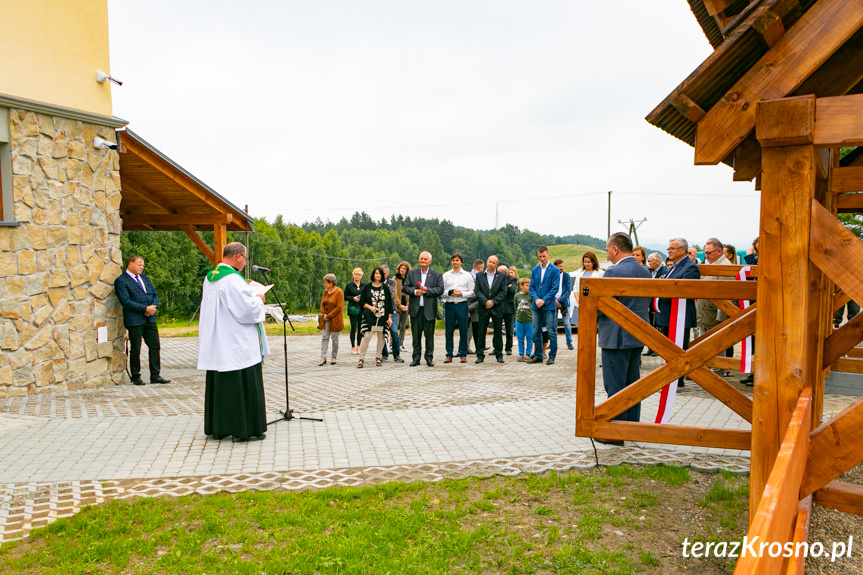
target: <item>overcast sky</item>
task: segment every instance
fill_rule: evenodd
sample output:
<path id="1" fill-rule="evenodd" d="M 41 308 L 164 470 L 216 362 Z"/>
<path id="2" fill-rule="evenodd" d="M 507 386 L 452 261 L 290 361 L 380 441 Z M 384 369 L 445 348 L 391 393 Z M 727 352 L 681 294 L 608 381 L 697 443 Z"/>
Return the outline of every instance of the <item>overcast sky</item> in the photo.
<path id="1" fill-rule="evenodd" d="M 625 229 L 616 221 L 648 218 L 638 231 L 641 244 L 662 244 L 675 235 L 701 245 L 711 235 L 744 249 L 758 232 L 759 195 L 750 183 L 733 183 L 730 167 L 694 167 L 692 148 L 648 124 L 643 118 L 712 52 L 685 0 L 617 2 L 551 1 L 296 1 L 109 0 L 111 73 L 125 82 L 113 88 L 114 114 L 130 122 L 129 127 L 233 203 L 271 221 L 279 213 L 288 221 L 337 220 L 363 209 L 377 219 L 394 214 L 446 218 L 461 226 L 493 229 L 497 204 L 501 225 L 508 223 L 541 233 L 606 235 L 608 191 L 612 190 L 612 232 Z"/>

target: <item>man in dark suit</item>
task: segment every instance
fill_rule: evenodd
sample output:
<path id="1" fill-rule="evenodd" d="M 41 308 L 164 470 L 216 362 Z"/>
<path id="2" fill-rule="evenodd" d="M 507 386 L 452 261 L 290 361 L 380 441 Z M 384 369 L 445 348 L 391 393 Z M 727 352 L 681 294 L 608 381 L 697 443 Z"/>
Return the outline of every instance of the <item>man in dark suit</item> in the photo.
<path id="1" fill-rule="evenodd" d="M 560 283 L 560 271 L 549 262 L 548 247 L 542 246 L 536 251 L 540 263 L 532 269 L 529 287 L 529 291 L 532 301 L 531 307 L 533 314 L 534 356 L 528 363 L 542 363 L 544 358 L 542 328 L 546 327 L 549 340 L 548 358 L 547 365 L 554 365 L 557 349 L 557 328 L 556 324 L 557 310 L 555 299 Z"/>
<path id="2" fill-rule="evenodd" d="M 648 257 L 647 263 L 648 269 L 653 279 L 662 279 L 668 272 L 667 267 L 662 264 L 662 257 L 660 253 L 656 252 L 652 252 Z M 651 325 L 659 330 L 659 327 L 656 322 L 657 312 L 650 306 L 649 316 Z M 646 356 L 654 356 L 659 355 L 655 352 L 648 348 L 643 355 Z"/>
<path id="3" fill-rule="evenodd" d="M 483 363 L 486 336 L 489 322 L 493 325 L 493 347 L 492 354 L 496 356 L 498 363 L 504 363 L 503 354 L 502 326 L 503 316 L 503 303 L 507 294 L 507 275 L 497 270 L 499 261 L 496 255 L 488 256 L 486 272 L 477 273 L 474 290 L 478 301 L 478 310 L 479 316 L 476 349 L 477 356 L 476 363 Z"/>
<path id="4" fill-rule="evenodd" d="M 429 267 L 433 256 L 428 252 L 422 252 L 419 257 L 419 267 L 409 271 L 402 287 L 402 292 L 414 297 L 409 298 L 409 313 L 411 320 L 413 355 L 412 367 L 420 364 L 422 340 L 424 336 L 426 345 L 425 359 L 428 366 L 433 368 L 434 336 L 438 298 L 443 294 L 444 288 L 443 278 L 441 273 Z"/>
<path id="5" fill-rule="evenodd" d="M 123 308 L 123 317 L 125 326 L 129 333 L 130 345 L 130 371 L 133 385 L 143 385 L 140 375 L 140 353 L 142 338 L 146 344 L 149 352 L 150 383 L 169 384 L 170 380 L 160 377 L 160 345 L 155 316 L 159 300 L 158 294 L 149 278 L 142 273 L 144 268 L 144 258 L 138 255 L 131 255 L 127 261 L 127 269 L 116 278 L 114 285 L 115 292 Z"/>
<path id="6" fill-rule="evenodd" d="M 669 258 L 673 261 L 673 265 L 663 279 L 700 279 L 701 275 L 698 266 L 688 255 L 688 242 L 681 237 L 670 240 L 668 250 Z M 683 334 L 683 350 L 688 349 L 690 337 L 690 329 L 696 325 L 697 321 L 696 303 L 694 299 L 686 299 L 686 305 L 685 322 Z M 665 335 L 668 336 L 672 308 L 671 299 L 662 297 L 659 301 L 659 312 L 657 316 L 657 324 Z M 678 380 L 678 388 L 684 387 L 684 376 Z"/>
<path id="7" fill-rule="evenodd" d="M 564 259 L 555 259 L 554 264 L 560 271 L 560 285 L 556 297 L 556 307 L 560 314 L 563 321 L 564 332 L 566 339 L 567 347 L 570 351 L 575 349 L 572 343 L 571 325 L 569 315 L 569 302 L 572 291 L 572 279 L 568 272 L 564 271 Z"/>
<path id="8" fill-rule="evenodd" d="M 509 270 L 507 266 L 503 265 L 498 267 L 498 271 L 507 274 L 507 294 L 504 300 L 503 309 L 503 319 L 505 342 L 505 351 L 506 355 L 512 355 L 515 308 L 514 296 L 518 289 L 518 278 L 508 274 Z"/>
<path id="9" fill-rule="evenodd" d="M 609 397 L 619 392 L 640 378 L 641 353 L 644 344 L 600 312 L 597 323 L 598 345 L 601 349 L 602 369 L 604 386 Z M 637 263 L 632 254 L 632 242 L 628 235 L 620 232 L 612 235 L 607 242 L 608 258 L 614 265 L 605 271 L 604 278 L 636 278 L 649 279 L 650 275 L 645 267 Z M 647 322 L 650 298 L 627 297 L 616 297 L 617 300 Z M 638 422 L 640 418 L 640 403 L 612 418 L 616 420 Z M 616 441 L 596 438 L 598 442 L 616 445 L 623 445 L 623 441 Z"/>

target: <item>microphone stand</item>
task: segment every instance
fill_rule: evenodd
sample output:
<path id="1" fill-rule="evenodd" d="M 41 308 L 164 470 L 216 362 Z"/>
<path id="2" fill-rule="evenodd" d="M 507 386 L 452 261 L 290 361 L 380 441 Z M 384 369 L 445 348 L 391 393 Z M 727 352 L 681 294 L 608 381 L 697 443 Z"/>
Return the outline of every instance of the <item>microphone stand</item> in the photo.
<path id="1" fill-rule="evenodd" d="M 279 306 L 283 313 L 283 339 L 284 349 L 285 375 L 286 409 L 278 412 L 283 416 L 266 424 L 269 425 L 283 421 L 290 421 L 296 419 L 303 420 L 318 421 L 324 421 L 319 418 L 304 417 L 294 416 L 289 404 L 290 400 L 289 387 L 287 344 L 286 327 L 289 322 L 293 332 L 295 328 L 291 322 L 286 309 L 280 298 L 274 285 L 272 289 L 273 294 Z M 258 270 L 263 276 L 265 280 L 265 284 L 270 284 L 266 271 L 259 268 Z"/>

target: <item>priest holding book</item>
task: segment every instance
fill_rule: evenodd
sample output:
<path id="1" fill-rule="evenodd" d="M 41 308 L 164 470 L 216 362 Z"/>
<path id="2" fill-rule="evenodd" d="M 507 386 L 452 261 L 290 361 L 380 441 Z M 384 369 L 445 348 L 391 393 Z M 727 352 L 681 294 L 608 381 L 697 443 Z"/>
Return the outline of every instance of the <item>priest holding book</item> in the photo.
<path id="1" fill-rule="evenodd" d="M 264 293 L 256 294 L 240 272 L 246 264 L 246 248 L 241 242 L 231 242 L 224 247 L 222 263 L 207 274 L 203 284 L 203 295 L 200 309 L 198 370 L 206 370 L 206 381 L 204 415 L 204 432 L 217 440 L 230 436 L 237 442 L 256 441 L 265 439 L 266 419 L 262 372 L 263 357 L 270 353 L 263 325 L 264 317 Z"/>

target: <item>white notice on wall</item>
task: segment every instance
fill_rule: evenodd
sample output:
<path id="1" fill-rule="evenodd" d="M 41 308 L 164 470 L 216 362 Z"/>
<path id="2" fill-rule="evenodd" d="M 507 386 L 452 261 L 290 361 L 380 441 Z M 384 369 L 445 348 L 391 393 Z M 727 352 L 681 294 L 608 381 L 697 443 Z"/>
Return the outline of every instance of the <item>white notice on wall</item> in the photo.
<path id="1" fill-rule="evenodd" d="M 107 326 L 97 327 L 97 343 L 104 343 L 108 341 L 107 334 Z"/>

